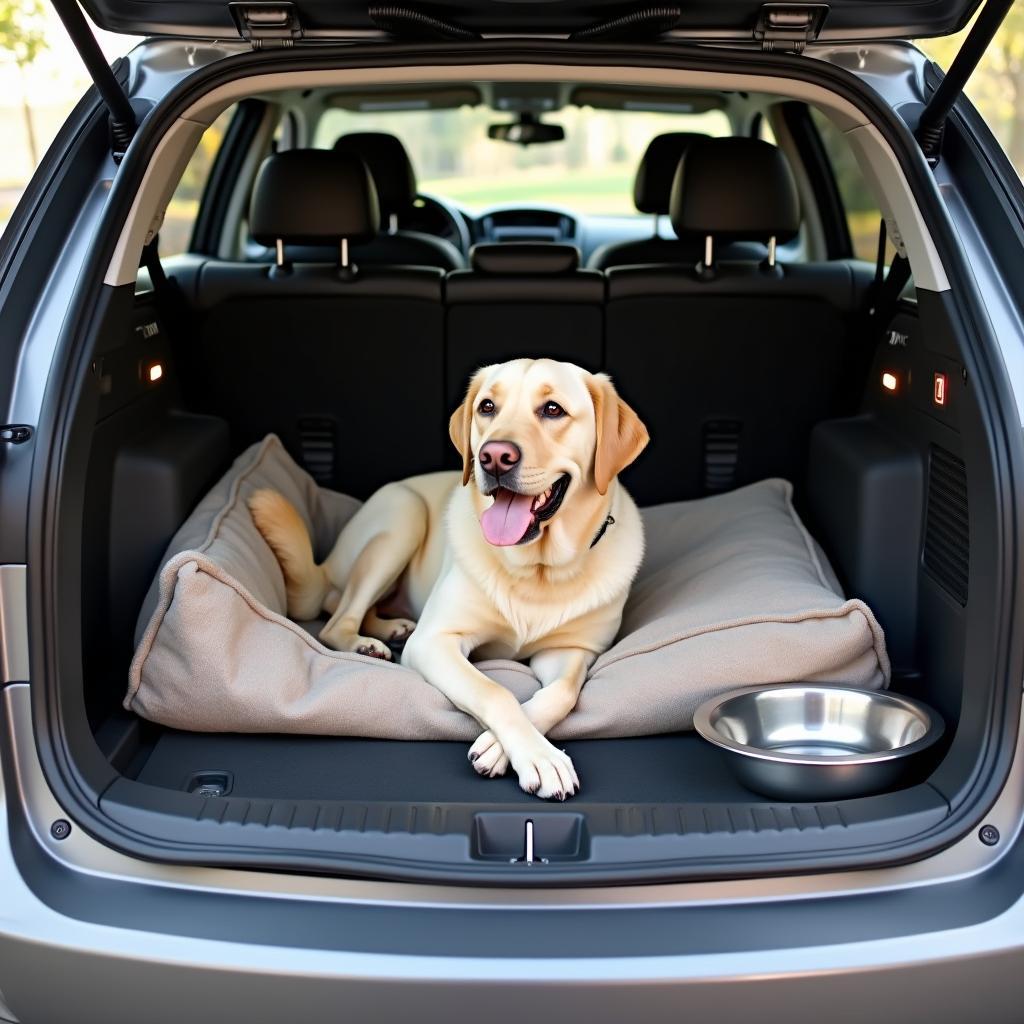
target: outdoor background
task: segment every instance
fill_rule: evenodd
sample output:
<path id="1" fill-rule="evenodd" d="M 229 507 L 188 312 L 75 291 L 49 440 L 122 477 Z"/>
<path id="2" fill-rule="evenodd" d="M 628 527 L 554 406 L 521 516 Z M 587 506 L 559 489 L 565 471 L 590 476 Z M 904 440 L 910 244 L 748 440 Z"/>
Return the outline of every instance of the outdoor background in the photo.
<path id="1" fill-rule="evenodd" d="M 323 119 L 317 144 L 328 146 L 342 131 L 358 129 L 398 130 L 413 156 L 423 192 L 434 192 L 476 208 L 495 202 L 543 202 L 566 206 L 583 213 L 632 214 L 631 185 L 637 163 L 649 138 L 662 131 L 684 129 L 720 134 L 729 130 L 723 115 L 715 113 L 688 116 L 567 110 L 546 119 L 565 124 L 567 141 L 526 149 L 486 139 L 485 124 L 502 118 L 490 110 L 466 110 L 354 116 L 338 109 Z M 6 223 L 32 173 L 66 117 L 90 83 L 79 58 L 55 13 L 44 0 L 0 0 L 0 205 L 0 231 Z M 1024 2 L 1016 4 L 967 90 L 990 124 L 1019 172 L 1024 172 Z M 164 254 L 182 250 L 198 195 L 187 173 L 161 233 Z M 203 154 L 214 154 L 226 117 L 206 133 L 191 171 L 197 187 L 204 177 Z M 922 42 L 922 47 L 945 67 L 958 49 L 960 37 Z M 96 32 L 109 60 L 127 52 L 138 39 Z M 877 232 L 877 216 L 868 197 L 862 212 L 864 245 L 870 247 Z M 851 210 L 851 226 L 861 243 L 857 210 Z M 857 182 L 850 179 L 847 197 L 857 192 Z"/>

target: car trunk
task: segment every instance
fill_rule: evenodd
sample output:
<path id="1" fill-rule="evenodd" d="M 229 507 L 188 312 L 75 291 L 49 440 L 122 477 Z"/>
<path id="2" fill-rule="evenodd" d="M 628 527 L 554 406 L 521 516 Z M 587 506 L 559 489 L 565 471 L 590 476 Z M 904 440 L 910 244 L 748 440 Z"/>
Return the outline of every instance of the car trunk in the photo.
<path id="1" fill-rule="evenodd" d="M 786 349 L 784 328 L 773 342 L 716 365 L 717 379 L 737 385 L 726 415 L 686 421 L 705 463 L 679 458 L 679 474 L 625 477 L 641 503 L 692 498 L 776 474 L 793 480 L 796 508 L 828 555 L 848 594 L 866 600 L 886 630 L 895 690 L 936 708 L 947 726 L 942 743 L 893 791 L 837 802 L 789 803 L 766 799 L 738 784 L 721 754 L 690 733 L 567 743 L 584 784 L 568 803 L 546 803 L 521 793 L 512 778 L 481 780 L 467 763 L 465 744 L 288 735 L 229 735 L 173 731 L 122 709 L 138 609 L 172 535 L 237 454 L 269 430 L 280 431 L 293 457 L 325 485 L 364 499 L 380 480 L 381 464 L 350 456 L 365 445 L 377 381 L 394 379 L 408 396 L 427 380 L 450 409 L 451 369 L 499 360 L 513 337 L 537 355 L 571 356 L 555 338 L 591 341 L 600 355 L 592 368 L 622 373 L 609 359 L 612 316 L 572 332 L 529 299 L 489 300 L 491 321 L 453 346 L 451 309 L 438 320 L 439 344 L 408 364 L 367 343 L 351 347 L 356 404 L 302 409 L 300 381 L 330 374 L 305 348 L 272 360 L 247 344 L 246 324 L 261 319 L 261 306 L 217 319 L 194 290 L 195 268 L 181 267 L 181 287 L 103 286 L 91 327 L 90 367 L 69 418 L 53 510 L 62 568 L 53 599 L 61 615 L 45 722 L 88 800 L 86 826 L 132 854 L 166 860 L 503 885 L 591 884 L 825 870 L 907 860 L 948 840 L 992 775 L 993 736 L 1006 729 L 1004 680 L 997 659 L 1004 516 L 991 401 L 968 372 L 970 344 L 951 292 L 920 287 L 878 324 L 864 302 L 846 304 L 839 315 L 842 351 L 824 388 L 815 347 Z M 975 5 L 942 1 L 928 4 L 833 3 L 821 39 L 891 35 L 890 15 L 921 34 L 957 28 Z M 121 3 L 91 4 L 97 22 L 113 28 L 221 35 L 226 7 L 192 2 L 159 4 L 159 24 L 125 19 Z M 656 371 L 635 375 L 626 395 L 648 422 L 662 425 L 688 412 L 671 386 L 672 372 L 651 357 Z M 695 37 L 743 39 L 751 33 L 751 5 L 694 5 L 710 22 Z M 419 471 L 451 465 L 440 415 L 437 431 L 414 434 Z M 223 336 L 236 345 L 211 373 L 196 352 Z M 690 320 L 656 302 L 646 307 L 651 331 Z M 733 316 L 727 287 L 701 323 L 711 329 Z M 293 335 L 303 340 L 335 322 L 311 310 Z M 733 472 L 704 472 L 724 442 Z M 758 343 L 766 327 L 755 309 L 743 329 Z M 771 297 L 772 321 L 785 325 L 787 297 Z M 370 316 L 351 335 L 381 342 Z M 788 317 L 795 333 L 810 321 L 797 303 Z M 957 397 L 935 402 L 937 374 Z M 594 14 L 571 5 L 571 31 Z M 752 439 L 759 458 L 728 454 Z M 630 308 L 621 304 L 619 327 L 629 327 Z M 647 281 L 623 289 L 643 299 Z M 475 26 L 485 32 L 508 27 L 496 21 Z M 702 351 L 719 352 L 712 335 Z"/>
<path id="2" fill-rule="evenodd" d="M 107 311 L 93 369 L 95 402 L 80 441 L 88 460 L 79 522 L 82 542 L 80 690 L 84 719 L 64 722 L 76 744 L 95 743 L 106 762 L 97 791 L 99 811 L 122 839 L 209 862 L 302 866 L 357 873 L 547 884 L 775 871 L 876 861 L 936 833 L 954 815 L 984 748 L 987 722 L 978 712 L 997 692 L 985 649 L 968 641 L 993 599 L 986 587 L 986 560 L 996 553 L 984 540 L 993 503 L 986 452 L 968 442 L 978 410 L 968 390 L 960 391 L 954 417 L 919 391 L 896 403 L 881 381 L 884 373 L 930 382 L 938 367 L 951 382 L 963 377 L 941 298 L 928 292 L 902 302 L 856 389 L 842 391 L 833 410 L 803 434 L 795 471 L 796 506 L 825 548 L 848 592 L 869 602 L 886 629 L 895 691 L 923 700 L 939 711 L 948 727 L 944 741 L 896 791 L 836 802 L 790 804 L 752 794 L 734 778 L 721 753 L 691 732 L 567 743 L 583 781 L 582 792 L 568 803 L 545 803 L 521 792 L 512 776 L 490 781 L 474 774 L 462 743 L 290 735 L 230 735 L 176 731 L 146 721 L 121 709 L 139 605 L 173 532 L 250 437 L 219 414 L 217 394 L 186 379 L 190 360 L 180 352 L 187 311 L 152 293 L 120 289 Z M 357 411 L 336 409 L 336 443 L 343 448 L 361 429 Z M 300 430 L 291 453 L 315 473 L 323 472 L 323 443 L 304 447 Z M 529 821 L 542 871 L 518 875 Z M 160 364 L 158 385 L 140 369 Z M 851 339 L 867 327 L 852 316 Z M 343 491 L 347 480 L 336 475 L 326 482 Z M 892 337 L 911 340 L 894 352 Z"/>

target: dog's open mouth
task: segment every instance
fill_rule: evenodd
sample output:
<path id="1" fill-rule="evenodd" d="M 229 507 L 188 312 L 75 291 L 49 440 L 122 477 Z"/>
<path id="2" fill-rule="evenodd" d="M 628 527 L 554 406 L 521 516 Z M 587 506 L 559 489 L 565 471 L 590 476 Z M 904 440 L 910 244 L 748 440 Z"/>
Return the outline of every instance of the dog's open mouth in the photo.
<path id="1" fill-rule="evenodd" d="M 481 516 L 481 527 L 488 542 L 497 546 L 506 546 L 529 543 L 540 534 L 540 524 L 555 515 L 563 500 L 570 482 L 570 477 L 567 473 L 561 477 L 545 492 L 539 495 L 525 494 L 499 487 L 492 494 L 494 502 Z"/>

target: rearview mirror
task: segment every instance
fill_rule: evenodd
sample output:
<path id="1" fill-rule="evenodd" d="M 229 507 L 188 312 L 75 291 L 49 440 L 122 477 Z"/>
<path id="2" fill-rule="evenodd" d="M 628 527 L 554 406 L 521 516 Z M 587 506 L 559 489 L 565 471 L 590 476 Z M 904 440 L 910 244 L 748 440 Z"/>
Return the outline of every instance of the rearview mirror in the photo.
<path id="1" fill-rule="evenodd" d="M 532 115 L 523 113 L 518 121 L 507 123 L 496 123 L 488 126 L 488 138 L 526 146 L 533 144 L 563 141 L 565 137 L 563 126 L 541 122 Z"/>

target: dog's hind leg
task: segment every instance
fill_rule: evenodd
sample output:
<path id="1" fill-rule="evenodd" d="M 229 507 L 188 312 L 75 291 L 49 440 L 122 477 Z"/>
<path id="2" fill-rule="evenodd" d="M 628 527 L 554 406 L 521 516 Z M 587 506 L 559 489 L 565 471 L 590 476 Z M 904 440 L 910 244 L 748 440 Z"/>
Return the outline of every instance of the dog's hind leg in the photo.
<path id="1" fill-rule="evenodd" d="M 323 567 L 328 581 L 340 594 L 329 620 L 320 633 L 320 640 L 333 648 L 391 660 L 391 653 L 384 640 L 395 642 L 404 638 L 415 624 L 407 620 L 385 620 L 376 615 L 375 606 L 391 592 L 422 544 L 426 534 L 428 517 L 423 498 L 402 484 L 391 484 L 375 493 L 346 527 Z"/>
<path id="2" fill-rule="evenodd" d="M 285 579 L 287 599 L 287 613 L 292 619 L 305 620 L 314 619 L 319 616 L 330 591 L 329 581 L 323 567 L 316 564 L 307 525 L 295 508 L 281 493 L 268 489 L 255 491 L 248 502 L 254 523 L 274 553 L 281 567 Z"/>
<path id="3" fill-rule="evenodd" d="M 404 643 L 415 628 L 416 622 L 406 618 L 385 618 L 380 616 L 376 608 L 371 608 L 364 619 L 362 626 L 362 632 L 368 636 L 375 638 L 390 644 L 399 645 Z"/>

